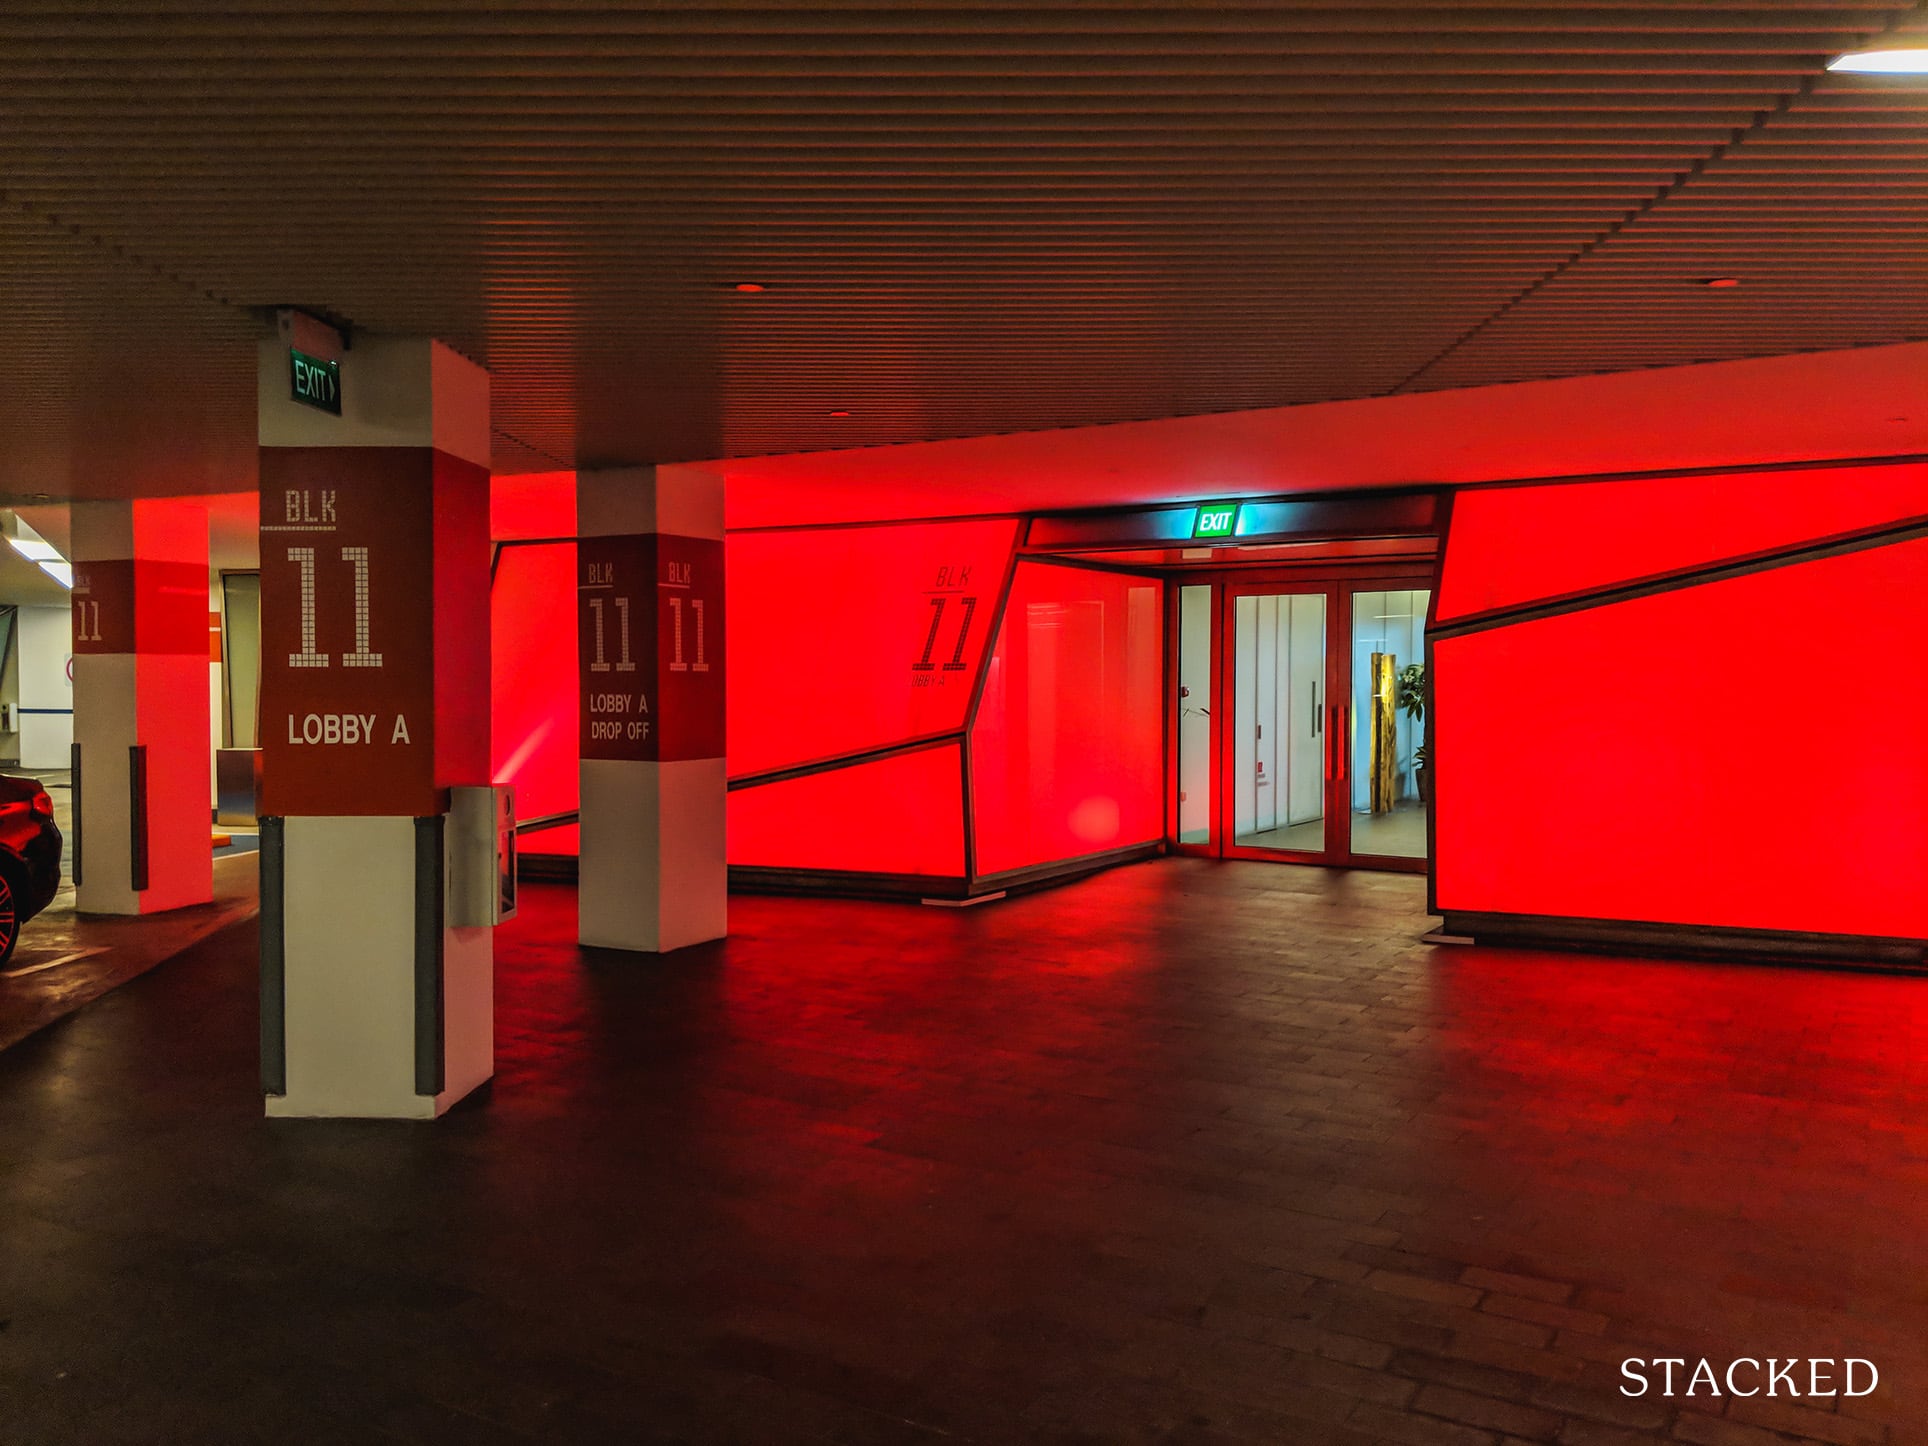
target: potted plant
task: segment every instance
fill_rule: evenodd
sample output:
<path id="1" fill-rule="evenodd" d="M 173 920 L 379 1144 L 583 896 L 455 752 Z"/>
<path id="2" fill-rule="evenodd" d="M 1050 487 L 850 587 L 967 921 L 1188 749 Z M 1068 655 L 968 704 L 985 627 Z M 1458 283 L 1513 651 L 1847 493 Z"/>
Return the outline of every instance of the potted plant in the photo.
<path id="1" fill-rule="evenodd" d="M 1404 711 L 1416 730 L 1420 731 L 1420 742 L 1413 752 L 1417 792 L 1422 803 L 1429 802 L 1429 778 L 1423 729 L 1426 707 L 1425 664 L 1416 662 L 1404 666 L 1397 675 L 1396 706 Z"/>

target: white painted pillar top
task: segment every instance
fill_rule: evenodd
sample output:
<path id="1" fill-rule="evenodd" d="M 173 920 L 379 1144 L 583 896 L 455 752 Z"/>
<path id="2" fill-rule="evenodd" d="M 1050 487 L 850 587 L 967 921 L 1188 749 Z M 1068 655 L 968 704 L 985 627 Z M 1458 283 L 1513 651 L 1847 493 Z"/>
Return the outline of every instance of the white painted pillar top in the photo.
<path id="1" fill-rule="evenodd" d="M 277 339 L 263 341 L 257 350 L 258 443 L 264 447 L 356 448 L 369 447 L 431 447 L 487 469 L 491 466 L 490 385 L 487 371 L 439 341 L 426 338 L 356 335 L 350 349 L 340 354 L 340 416 L 317 409 L 293 399 L 289 345 Z"/>

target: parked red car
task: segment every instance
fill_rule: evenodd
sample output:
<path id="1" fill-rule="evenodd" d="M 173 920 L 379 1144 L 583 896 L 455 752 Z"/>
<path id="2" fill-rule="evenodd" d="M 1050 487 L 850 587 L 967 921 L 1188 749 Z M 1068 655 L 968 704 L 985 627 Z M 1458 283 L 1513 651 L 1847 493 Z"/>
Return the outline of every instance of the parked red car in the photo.
<path id="1" fill-rule="evenodd" d="M 0 776 L 0 966 L 12 956 L 22 925 L 43 910 L 53 899 L 61 880 L 62 836 L 55 823 L 52 800 L 35 778 Z"/>

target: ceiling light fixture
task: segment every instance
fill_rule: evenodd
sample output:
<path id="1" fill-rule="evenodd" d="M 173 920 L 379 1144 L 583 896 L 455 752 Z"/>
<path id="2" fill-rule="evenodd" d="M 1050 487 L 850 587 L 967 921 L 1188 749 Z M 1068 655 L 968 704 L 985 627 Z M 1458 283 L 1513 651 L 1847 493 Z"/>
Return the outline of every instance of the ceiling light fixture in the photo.
<path id="1" fill-rule="evenodd" d="M 752 282 L 741 282 L 734 284 L 734 289 L 737 293 L 752 294 L 765 292 L 767 288 L 764 284 Z"/>
<path id="2" fill-rule="evenodd" d="M 62 560 L 59 551 L 36 534 L 24 537 L 16 536 L 8 538 L 9 543 L 18 554 L 34 562 L 58 561 Z"/>
<path id="3" fill-rule="evenodd" d="M 853 415 L 849 410 L 831 410 L 828 414 L 830 418 L 843 419 L 849 418 Z"/>
<path id="4" fill-rule="evenodd" d="M 1730 277 L 1703 278 L 1699 284 L 1710 289 L 1731 289 L 1739 287 L 1741 283 L 1738 278 Z"/>
<path id="5" fill-rule="evenodd" d="M 1928 47 L 1896 48 L 1844 53 L 1830 61 L 1826 68 L 1831 72 L 1873 74 L 1928 75 Z"/>
<path id="6" fill-rule="evenodd" d="M 14 521 L 15 532 L 7 537 L 7 541 L 17 553 L 35 563 L 64 586 L 71 589 L 73 585 L 72 566 L 63 559 L 61 553 L 23 520 L 16 517 Z"/>

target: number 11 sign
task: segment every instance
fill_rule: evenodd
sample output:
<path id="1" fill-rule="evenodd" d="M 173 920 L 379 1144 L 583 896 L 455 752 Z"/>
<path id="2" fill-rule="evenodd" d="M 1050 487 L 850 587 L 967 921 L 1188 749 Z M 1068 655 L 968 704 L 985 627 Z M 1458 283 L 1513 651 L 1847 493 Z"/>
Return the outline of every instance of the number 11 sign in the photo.
<path id="1" fill-rule="evenodd" d="M 661 534 L 584 537 L 578 543 L 581 748 L 583 758 L 640 761 L 673 761 L 724 756 L 724 696 L 722 659 L 723 553 L 721 542 Z"/>
<path id="2" fill-rule="evenodd" d="M 486 498 L 487 474 L 426 448 L 267 448 L 262 451 L 261 548 L 262 634 L 260 722 L 267 812 L 278 814 L 431 814 L 440 811 L 439 774 L 470 767 L 460 730 L 438 739 L 435 712 L 436 670 L 461 673 L 477 645 L 486 660 L 486 533 L 472 505 L 453 507 L 456 497 Z M 447 602 L 438 627 L 435 597 L 459 579 L 482 608 Z M 453 561 L 458 551 L 471 560 L 465 569 Z"/>

